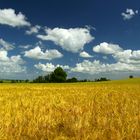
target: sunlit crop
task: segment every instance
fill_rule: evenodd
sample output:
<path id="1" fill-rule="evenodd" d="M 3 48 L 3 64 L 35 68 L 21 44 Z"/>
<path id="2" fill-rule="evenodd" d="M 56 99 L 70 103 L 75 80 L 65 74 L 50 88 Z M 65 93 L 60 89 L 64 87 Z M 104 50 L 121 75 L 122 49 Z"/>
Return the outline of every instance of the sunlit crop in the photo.
<path id="1" fill-rule="evenodd" d="M 140 140 L 140 80 L 138 79 L 130 80 L 121 82 L 121 81 L 112 82 L 94 83 L 87 83 L 65 84 L 0 84 L 0 140 Z"/>

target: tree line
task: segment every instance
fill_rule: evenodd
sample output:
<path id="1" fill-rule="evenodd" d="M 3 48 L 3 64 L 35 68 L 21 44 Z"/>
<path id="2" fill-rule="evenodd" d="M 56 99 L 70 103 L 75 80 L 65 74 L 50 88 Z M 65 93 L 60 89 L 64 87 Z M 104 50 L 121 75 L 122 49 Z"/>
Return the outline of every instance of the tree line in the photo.
<path id="1" fill-rule="evenodd" d="M 61 67 L 57 67 L 53 72 L 47 75 L 43 76 L 39 76 L 33 80 L 31 81 L 27 79 L 28 80 L 8 80 L 8 82 L 15 83 L 68 83 L 83 82 L 97 82 L 106 81 L 110 81 L 110 79 L 105 78 L 107 77 L 102 77 L 98 79 L 95 79 L 94 81 L 86 79 L 82 80 L 78 80 L 76 77 L 68 78 L 67 79 L 67 74 Z M 5 80 L 0 80 L 0 83 L 5 83 Z M 129 78 L 132 79 L 133 77 L 133 75 L 130 75 Z"/>
<path id="2" fill-rule="evenodd" d="M 76 77 L 68 78 L 67 80 L 67 74 L 61 67 L 57 67 L 52 73 L 44 76 L 39 76 L 31 82 L 36 83 L 67 83 L 65 82 L 69 83 L 82 82 L 93 82 L 93 81 L 86 79 L 82 80 L 78 80 Z M 103 81 L 107 81 L 110 79 L 108 79 L 104 77 L 105 78 L 95 79 L 95 82 Z"/>

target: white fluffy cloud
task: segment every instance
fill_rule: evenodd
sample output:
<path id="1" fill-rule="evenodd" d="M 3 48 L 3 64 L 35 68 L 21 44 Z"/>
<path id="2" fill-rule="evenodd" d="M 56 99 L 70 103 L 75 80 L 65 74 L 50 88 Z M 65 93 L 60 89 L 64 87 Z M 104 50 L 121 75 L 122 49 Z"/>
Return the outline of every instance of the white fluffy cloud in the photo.
<path id="1" fill-rule="evenodd" d="M 37 37 L 43 40 L 49 40 L 54 42 L 55 44 L 60 46 L 65 50 L 75 53 L 80 51 L 83 50 L 83 49 L 85 45 L 86 44 L 90 42 L 95 38 L 93 37 L 92 37 L 90 33 L 90 29 L 86 28 L 74 28 L 66 29 L 60 28 L 56 28 L 52 29 L 48 28 L 44 31 L 46 31 L 46 35 L 37 35 Z"/>
<path id="2" fill-rule="evenodd" d="M 87 58 L 91 58 L 92 56 L 86 52 L 84 51 L 80 53 L 80 57 Z"/>
<path id="3" fill-rule="evenodd" d="M 108 54 L 112 54 L 123 51 L 123 50 L 119 45 L 115 44 L 108 43 L 106 42 L 102 42 L 104 43 L 100 43 L 100 45 L 98 45 L 94 47 L 93 46 L 93 51 L 97 53 Z"/>
<path id="4" fill-rule="evenodd" d="M 101 44 L 94 47 L 93 46 L 93 51 L 98 53 L 107 54 L 111 54 L 114 59 L 118 62 L 128 64 L 140 64 L 140 50 L 122 50 L 124 49 L 119 46 L 120 45 L 115 44 L 101 43 Z"/>
<path id="5" fill-rule="evenodd" d="M 76 72 L 86 73 L 90 74 L 105 73 L 114 72 L 112 73 L 119 72 L 140 72 L 140 50 L 133 50 L 135 51 L 129 50 L 123 50 L 119 45 L 115 44 L 109 44 L 105 42 L 98 45 L 93 48 L 94 53 L 95 52 L 105 54 L 112 55 L 112 57 L 117 61 L 114 63 L 110 63 L 112 64 L 106 63 L 102 63 L 98 60 L 93 61 L 93 62 L 86 60 L 83 61 L 83 62 L 76 64 L 76 67 L 72 68 L 71 71 Z"/>
<path id="6" fill-rule="evenodd" d="M 61 58 L 63 56 L 59 51 L 54 49 L 50 50 L 46 50 L 44 53 L 38 45 L 36 48 L 35 46 L 35 48 L 28 51 L 25 51 L 25 55 L 24 56 L 35 59 L 39 59 L 50 60 L 57 58 Z"/>
<path id="7" fill-rule="evenodd" d="M 133 18 L 137 13 L 138 15 L 138 10 L 134 11 L 133 9 L 126 9 L 126 12 L 121 13 L 122 16 L 124 20 L 129 20 Z"/>
<path id="8" fill-rule="evenodd" d="M 37 34 L 41 28 L 41 26 L 37 25 L 30 28 L 30 29 L 25 32 L 25 33 L 29 35 L 33 34 Z"/>
<path id="9" fill-rule="evenodd" d="M 130 50 L 125 50 L 121 52 L 119 52 L 113 55 L 114 58 L 118 61 L 123 63 L 127 63 L 130 64 L 128 63 L 136 64 L 140 64 L 140 50 L 135 51 L 137 50 L 134 51 Z"/>
<path id="10" fill-rule="evenodd" d="M 7 25 L 14 27 L 29 26 L 30 26 L 30 24 L 26 19 L 25 15 L 23 15 L 20 11 L 17 15 L 14 9 L 0 9 L 0 24 Z"/>
<path id="11" fill-rule="evenodd" d="M 0 50 L 0 73 L 17 73 L 24 72 L 26 71 L 26 67 L 23 66 L 24 62 L 20 55 L 8 57 L 8 52 L 4 50 Z"/>
<path id="12" fill-rule="evenodd" d="M 76 67 L 75 67 L 70 70 L 74 72 L 86 73 L 90 74 L 105 73 L 114 72 L 112 73 L 119 72 L 133 72 L 137 71 L 136 72 L 140 71 L 140 64 L 138 65 L 128 64 L 120 62 L 115 63 L 111 64 L 106 64 L 102 63 L 98 60 L 96 60 L 92 62 L 88 60 L 85 60 L 81 63 L 76 64 Z"/>
<path id="13" fill-rule="evenodd" d="M 1 61 L 6 62 L 14 62 L 19 64 L 23 64 L 24 62 L 21 57 L 20 55 L 8 57 L 8 52 L 4 50 L 0 50 L 0 61 L 3 62 Z"/>
<path id="14" fill-rule="evenodd" d="M 52 63 L 48 63 L 44 64 L 41 63 L 34 65 L 37 69 L 45 72 L 50 73 L 54 71 L 57 67 L 61 67 L 65 70 L 67 70 L 71 68 L 67 65 L 61 65 L 57 64 L 59 65 L 53 65 Z"/>
<path id="15" fill-rule="evenodd" d="M 7 55 L 7 51 L 1 50 L 0 51 L 0 61 L 5 61 L 9 60 L 8 56 Z"/>
<path id="16" fill-rule="evenodd" d="M 12 50 L 14 47 L 14 45 L 10 43 L 7 42 L 1 38 L 0 39 L 0 50 Z"/>

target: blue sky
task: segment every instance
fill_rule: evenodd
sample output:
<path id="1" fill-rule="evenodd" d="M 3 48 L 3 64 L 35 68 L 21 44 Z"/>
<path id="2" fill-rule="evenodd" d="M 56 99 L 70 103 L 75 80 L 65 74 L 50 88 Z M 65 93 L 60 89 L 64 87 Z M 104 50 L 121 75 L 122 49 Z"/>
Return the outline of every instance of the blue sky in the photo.
<path id="1" fill-rule="evenodd" d="M 61 66 L 68 72 L 69 77 L 75 76 L 81 79 L 87 78 L 92 79 L 104 76 L 113 79 L 125 78 L 132 74 L 135 76 L 140 76 L 140 46 L 139 48 L 140 40 L 139 38 L 140 34 L 140 7 L 139 9 L 140 2 L 137 0 L 118 1 L 106 0 L 67 0 L 69 1 L 61 0 L 58 1 L 54 0 L 30 1 L 24 0 L 23 2 L 14 0 L 10 1 L 6 0 L 2 0 L 0 7 L 0 78 L 31 79 L 39 75 L 47 74 L 53 71 L 56 67 Z"/>

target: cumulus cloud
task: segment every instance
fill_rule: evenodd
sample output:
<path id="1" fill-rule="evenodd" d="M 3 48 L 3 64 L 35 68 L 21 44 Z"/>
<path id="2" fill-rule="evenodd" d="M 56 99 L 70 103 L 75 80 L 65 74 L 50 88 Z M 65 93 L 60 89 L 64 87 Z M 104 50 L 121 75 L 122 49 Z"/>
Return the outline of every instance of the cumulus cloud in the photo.
<path id="1" fill-rule="evenodd" d="M 41 26 L 37 25 L 32 27 L 24 33 L 28 34 L 26 35 L 37 34 L 41 28 Z"/>
<path id="2" fill-rule="evenodd" d="M 0 73 L 17 73 L 24 72 L 26 71 L 26 67 L 23 66 L 24 62 L 20 55 L 8 57 L 8 52 L 4 50 L 0 50 Z"/>
<path id="3" fill-rule="evenodd" d="M 44 31 L 46 31 L 46 35 L 37 35 L 37 37 L 43 40 L 49 41 L 48 40 L 52 41 L 57 45 L 61 46 L 64 50 L 69 51 L 75 53 L 79 52 L 79 51 L 83 50 L 83 49 L 85 45 L 86 44 L 92 41 L 94 38 L 90 33 L 90 29 L 88 28 L 72 28 L 68 29 L 60 28 L 56 28 L 52 29 L 48 28 Z"/>
<path id="4" fill-rule="evenodd" d="M 5 61 L 9 60 L 8 56 L 7 55 L 7 51 L 1 50 L 0 51 L 0 61 Z"/>
<path id="5" fill-rule="evenodd" d="M 104 42 L 102 43 L 101 43 L 98 45 L 94 47 L 93 46 L 93 51 L 97 53 L 108 54 L 112 54 L 123 51 L 123 50 L 119 45 L 105 42 Z"/>
<path id="6" fill-rule="evenodd" d="M 1 38 L 0 39 L 0 50 L 8 50 L 6 51 L 11 50 L 14 48 L 14 45 L 8 42 L 7 42 Z"/>
<path id="7" fill-rule="evenodd" d="M 0 9 L 0 24 L 7 25 L 14 27 L 31 26 L 30 25 L 30 23 L 25 19 L 28 19 L 24 16 L 26 15 L 23 15 L 20 11 L 17 15 L 14 9 Z"/>
<path id="8" fill-rule="evenodd" d="M 125 50 L 121 52 L 119 52 L 117 53 L 112 56 L 117 60 L 117 61 L 125 63 L 140 64 L 140 50 L 135 51 L 137 50 L 134 51 L 130 50 Z"/>
<path id="9" fill-rule="evenodd" d="M 65 70 L 67 70 L 71 68 L 67 65 L 61 65 L 57 64 L 59 65 L 53 65 L 52 63 L 48 63 L 44 64 L 40 63 L 35 65 L 34 64 L 35 68 L 37 68 L 39 70 L 49 73 L 53 72 L 57 67 L 61 67 L 62 68 Z"/>
<path id="10" fill-rule="evenodd" d="M 134 16 L 138 14 L 138 10 L 134 11 L 133 9 L 126 9 L 126 12 L 121 13 L 122 16 L 124 20 L 129 20 L 133 18 Z"/>
<path id="11" fill-rule="evenodd" d="M 87 58 L 91 58 L 92 56 L 86 52 L 84 51 L 80 53 L 80 57 Z"/>
<path id="12" fill-rule="evenodd" d="M 50 50 L 46 50 L 44 53 L 39 46 L 36 47 L 30 50 L 26 51 L 25 50 L 25 55 L 24 56 L 35 59 L 39 59 L 50 60 L 58 58 L 61 58 L 63 56 L 59 51 L 54 49 Z"/>
<path id="13" fill-rule="evenodd" d="M 94 47 L 93 46 L 93 51 L 98 53 L 107 54 L 111 54 L 114 59 L 118 62 L 128 64 L 140 64 L 140 50 L 125 50 L 119 46 L 120 45 L 115 44 L 101 43 L 101 44 Z"/>
<path id="14" fill-rule="evenodd" d="M 20 55 L 8 57 L 8 52 L 4 50 L 0 50 L 0 61 L 3 62 L 1 61 L 5 62 L 9 62 L 7 61 L 14 62 L 19 64 L 23 64 L 24 62 L 21 57 Z"/>
<path id="15" fill-rule="evenodd" d="M 113 73 L 118 72 L 140 72 L 140 50 L 123 50 L 119 45 L 115 44 L 109 44 L 105 42 L 98 45 L 93 48 L 94 53 L 95 52 L 105 54 L 112 55 L 112 57 L 117 61 L 114 63 L 102 63 L 98 60 L 96 60 L 92 62 L 88 60 L 84 60 L 83 62 L 76 64 L 76 67 L 72 68 L 71 71 L 76 72 L 92 74 L 102 73 L 106 73 L 113 72 Z"/>
<path id="16" fill-rule="evenodd" d="M 140 71 L 140 64 L 138 65 L 129 64 L 120 62 L 110 64 L 102 63 L 98 60 L 95 60 L 92 62 L 88 60 L 84 60 L 83 62 L 76 64 L 76 67 L 72 68 L 71 71 L 76 72 L 91 74 L 105 73 L 114 72 L 112 73 L 119 72 L 133 72 L 137 71 L 136 72 Z"/>

